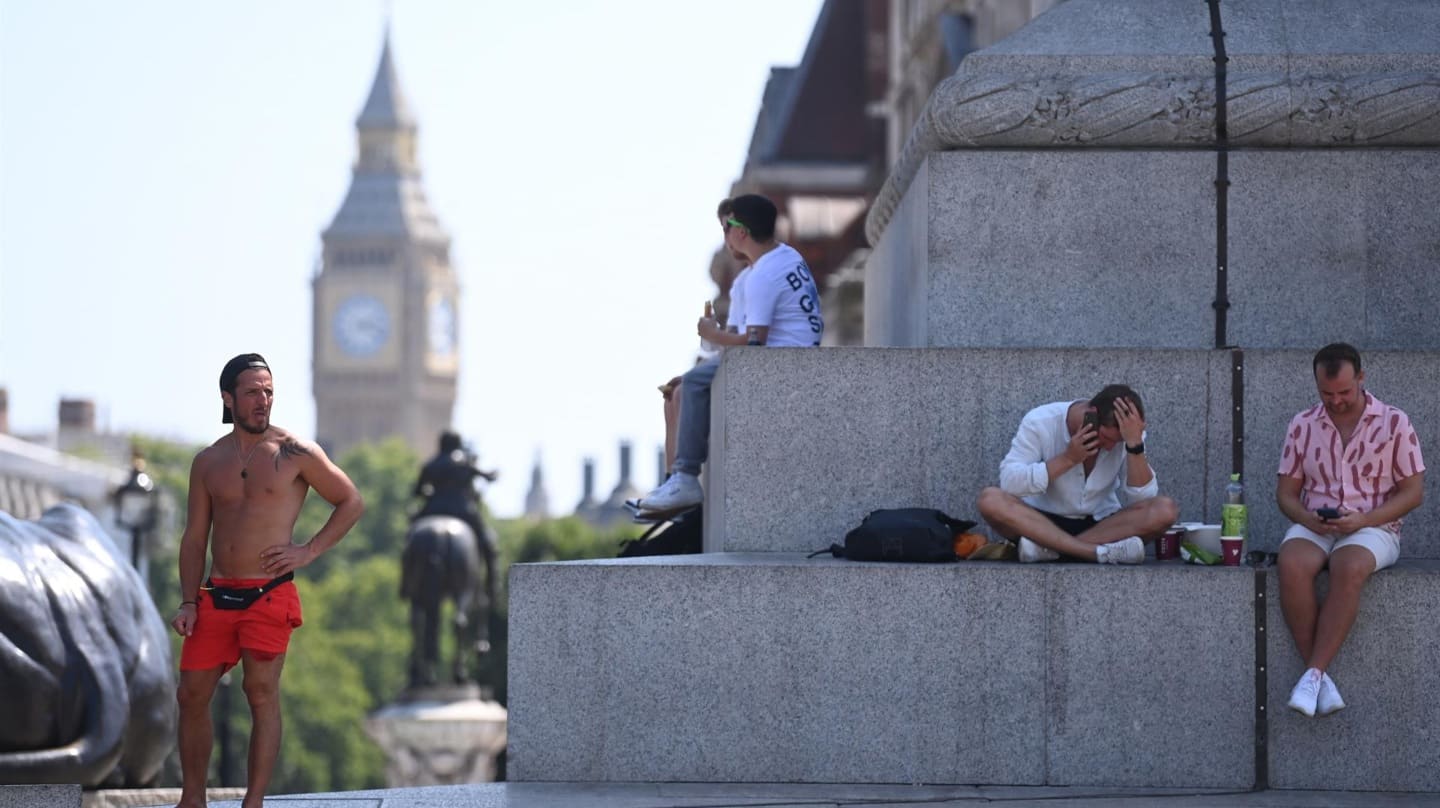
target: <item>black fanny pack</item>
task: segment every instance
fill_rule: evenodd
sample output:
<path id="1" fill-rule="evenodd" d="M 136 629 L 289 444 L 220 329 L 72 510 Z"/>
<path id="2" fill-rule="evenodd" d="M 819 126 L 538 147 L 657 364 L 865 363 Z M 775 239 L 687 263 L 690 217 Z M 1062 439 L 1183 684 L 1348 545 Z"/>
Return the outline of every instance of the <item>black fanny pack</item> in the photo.
<path id="1" fill-rule="evenodd" d="M 209 593 L 214 608 L 221 610 L 240 610 L 247 609 L 263 595 L 283 584 L 293 580 L 294 576 L 293 571 L 273 579 L 258 587 L 249 587 L 239 588 L 214 586 L 208 577 L 201 589 Z"/>

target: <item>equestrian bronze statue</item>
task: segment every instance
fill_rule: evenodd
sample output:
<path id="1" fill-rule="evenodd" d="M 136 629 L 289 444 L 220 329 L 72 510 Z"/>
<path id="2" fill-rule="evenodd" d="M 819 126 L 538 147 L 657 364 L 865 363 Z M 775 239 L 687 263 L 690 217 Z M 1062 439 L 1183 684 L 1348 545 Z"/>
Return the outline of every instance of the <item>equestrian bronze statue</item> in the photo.
<path id="1" fill-rule="evenodd" d="M 479 657 L 489 650 L 489 616 L 493 604 L 496 555 L 494 541 L 482 519 L 476 478 L 494 481 L 496 472 L 479 470 L 472 455 L 464 449 L 457 434 L 447 431 L 440 436 L 440 450 L 422 469 L 414 494 L 425 497 L 424 505 L 412 521 L 403 550 L 401 596 L 409 602 L 412 639 L 409 679 L 411 692 L 441 684 L 439 642 L 443 602 L 448 600 L 453 604 L 451 624 L 456 652 L 449 669 L 448 683 L 458 685 L 474 684 Z"/>

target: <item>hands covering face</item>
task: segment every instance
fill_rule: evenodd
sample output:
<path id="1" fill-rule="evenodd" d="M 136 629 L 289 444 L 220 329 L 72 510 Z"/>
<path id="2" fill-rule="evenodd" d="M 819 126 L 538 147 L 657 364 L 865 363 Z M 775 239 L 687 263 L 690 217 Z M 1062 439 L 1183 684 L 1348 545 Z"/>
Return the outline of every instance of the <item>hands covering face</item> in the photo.
<path id="1" fill-rule="evenodd" d="M 1135 446 L 1142 443 L 1145 430 L 1145 421 L 1132 402 L 1124 398 L 1116 398 L 1114 406 L 1114 411 L 1121 437 L 1127 446 Z"/>
<path id="2" fill-rule="evenodd" d="M 1083 421 L 1080 430 L 1073 434 L 1066 449 L 1065 454 L 1073 463 L 1078 464 L 1086 462 L 1097 454 L 1099 450 L 1099 437 L 1097 429 L 1092 425 Z"/>
<path id="3" fill-rule="evenodd" d="M 1071 438 L 1065 452 L 1072 462 L 1077 464 L 1090 461 L 1103 447 L 1108 450 L 1116 444 L 1117 439 L 1128 446 L 1142 445 L 1145 431 L 1145 421 L 1132 401 L 1123 398 L 1115 399 L 1114 408 L 1115 425 L 1097 427 L 1082 421 L 1082 426 Z"/>

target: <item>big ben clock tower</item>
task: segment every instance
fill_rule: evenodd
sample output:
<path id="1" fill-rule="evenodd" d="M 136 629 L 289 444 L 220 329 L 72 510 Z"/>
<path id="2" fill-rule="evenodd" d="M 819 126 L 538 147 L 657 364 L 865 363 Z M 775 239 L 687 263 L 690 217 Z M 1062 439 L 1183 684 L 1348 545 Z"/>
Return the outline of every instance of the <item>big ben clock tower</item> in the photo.
<path id="1" fill-rule="evenodd" d="M 322 234 L 322 268 L 314 278 L 313 383 L 317 417 L 316 436 L 328 453 L 339 454 L 359 443 L 398 436 L 423 457 L 433 452 L 438 432 L 450 426 L 456 393 L 458 368 L 458 280 L 449 258 L 450 239 L 440 226 L 425 197 L 416 156 L 416 124 L 397 82 L 387 35 L 373 86 L 356 123 L 359 149 L 351 186 L 332 223 Z"/>

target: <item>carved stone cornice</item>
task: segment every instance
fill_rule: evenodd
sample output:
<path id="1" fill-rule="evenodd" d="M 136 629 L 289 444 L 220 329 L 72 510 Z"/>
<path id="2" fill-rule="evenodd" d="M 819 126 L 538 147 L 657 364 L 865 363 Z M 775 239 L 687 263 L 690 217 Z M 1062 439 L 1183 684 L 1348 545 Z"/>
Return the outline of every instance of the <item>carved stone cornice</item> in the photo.
<path id="1" fill-rule="evenodd" d="M 1215 84 L 1213 75 L 1143 73 L 1104 73 L 1085 76 L 1040 78 L 987 75 L 954 75 L 937 86 L 867 217 L 866 232 L 871 244 L 876 244 L 924 159 L 933 152 L 967 149 L 1004 148 L 1010 149 L 1131 148 L 1207 149 L 1215 146 Z M 1227 120 L 1230 146 L 1289 147 L 1440 146 L 1440 71 L 1340 76 L 1230 73 L 1227 85 Z"/>
<path id="2" fill-rule="evenodd" d="M 1290 76 L 1275 74 L 1238 74 L 1229 79 L 1227 113 L 1230 144 L 1241 146 L 1287 147 L 1440 146 L 1440 72 L 1410 72 L 1333 77 L 1323 76 Z"/>

